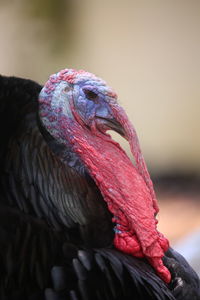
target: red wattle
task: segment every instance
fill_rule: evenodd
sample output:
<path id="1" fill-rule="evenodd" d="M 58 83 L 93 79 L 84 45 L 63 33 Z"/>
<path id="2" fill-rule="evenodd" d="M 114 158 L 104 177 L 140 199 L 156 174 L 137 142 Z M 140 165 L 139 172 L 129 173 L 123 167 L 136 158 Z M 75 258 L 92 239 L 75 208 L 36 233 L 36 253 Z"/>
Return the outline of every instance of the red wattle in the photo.
<path id="1" fill-rule="evenodd" d="M 67 129 L 71 131 L 71 137 L 70 141 L 74 150 L 80 157 L 86 166 L 92 177 L 95 181 L 107 203 L 109 209 L 114 216 L 114 220 L 117 220 L 117 227 L 120 231 L 115 233 L 114 243 L 117 249 L 138 257 L 146 257 L 159 275 L 167 284 L 170 280 L 170 271 L 163 265 L 162 258 L 169 245 L 167 239 L 162 236 L 157 230 L 155 216 L 157 208 L 152 198 L 151 192 L 144 179 L 132 163 L 124 151 L 120 146 L 109 137 L 99 132 L 95 136 L 95 133 L 77 123 L 68 122 L 64 117 L 62 121 L 63 132 Z M 65 137 L 68 138 L 68 132 Z"/>

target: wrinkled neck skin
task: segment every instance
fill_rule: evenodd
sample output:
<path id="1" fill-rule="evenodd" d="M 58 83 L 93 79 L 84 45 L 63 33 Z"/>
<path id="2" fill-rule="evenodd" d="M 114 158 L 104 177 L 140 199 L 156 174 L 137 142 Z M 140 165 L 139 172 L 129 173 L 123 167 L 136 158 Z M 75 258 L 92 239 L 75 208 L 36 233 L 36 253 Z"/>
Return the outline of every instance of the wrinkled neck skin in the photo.
<path id="1" fill-rule="evenodd" d="M 56 101 L 48 98 L 40 99 L 40 117 L 46 129 L 62 144 L 66 145 L 67 148 L 70 144 L 73 150 L 81 160 L 86 167 L 91 176 L 100 190 L 103 197 L 107 204 L 108 208 L 113 215 L 113 222 L 117 224 L 115 232 L 114 245 L 120 250 L 138 257 L 146 257 L 159 275 L 167 284 L 170 280 L 171 276 L 167 268 L 163 265 L 162 258 L 169 245 L 167 240 L 157 230 L 155 216 L 158 210 L 157 205 L 149 187 L 142 176 L 137 170 L 119 144 L 112 140 L 110 136 L 102 133 L 95 129 L 95 124 L 93 124 L 93 129 L 88 129 L 81 124 L 73 113 L 73 107 L 72 102 L 65 103 L 61 95 L 56 95 Z"/>

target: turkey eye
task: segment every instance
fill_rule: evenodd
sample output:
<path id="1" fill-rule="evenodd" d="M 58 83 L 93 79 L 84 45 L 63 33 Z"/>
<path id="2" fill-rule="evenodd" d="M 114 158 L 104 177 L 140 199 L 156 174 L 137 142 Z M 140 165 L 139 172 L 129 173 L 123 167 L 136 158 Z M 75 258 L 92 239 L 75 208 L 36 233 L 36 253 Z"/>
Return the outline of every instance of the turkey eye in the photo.
<path id="1" fill-rule="evenodd" d="M 85 95 L 87 98 L 88 99 L 92 101 L 94 101 L 98 99 L 98 94 L 90 90 L 85 89 L 83 90 Z"/>

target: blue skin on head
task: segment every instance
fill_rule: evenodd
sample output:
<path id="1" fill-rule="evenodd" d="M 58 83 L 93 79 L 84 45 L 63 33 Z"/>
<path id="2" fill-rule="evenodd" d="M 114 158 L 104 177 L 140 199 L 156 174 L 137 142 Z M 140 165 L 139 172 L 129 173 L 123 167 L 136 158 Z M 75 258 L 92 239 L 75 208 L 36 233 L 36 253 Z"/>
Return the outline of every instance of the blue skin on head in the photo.
<path id="1" fill-rule="evenodd" d="M 104 86 L 96 86 L 85 84 L 81 85 L 79 84 L 74 86 L 73 98 L 75 107 L 86 125 L 90 125 L 90 123 L 95 117 L 105 119 L 112 120 L 113 118 L 111 110 L 109 106 L 109 99 L 110 97 L 105 94 L 106 90 Z M 92 83 L 96 85 L 96 82 Z"/>

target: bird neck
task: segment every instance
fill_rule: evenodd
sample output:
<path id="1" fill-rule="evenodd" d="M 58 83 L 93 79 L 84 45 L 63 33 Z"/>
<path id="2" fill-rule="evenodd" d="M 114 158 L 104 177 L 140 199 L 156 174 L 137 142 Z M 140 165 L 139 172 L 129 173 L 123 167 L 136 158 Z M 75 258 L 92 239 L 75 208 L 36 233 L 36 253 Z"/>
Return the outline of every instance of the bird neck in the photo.
<path id="1" fill-rule="evenodd" d="M 156 227 L 157 221 L 155 217 L 157 210 L 154 205 L 151 192 L 143 177 L 132 163 L 121 147 L 108 136 L 96 131 L 81 126 L 78 122 L 70 123 L 68 119 L 64 117 L 61 120 L 61 126 L 63 134 L 66 135 L 66 128 L 70 128 L 71 133 L 68 138 L 73 150 L 80 158 L 88 170 L 91 176 L 100 190 L 103 197 L 107 204 L 109 211 L 114 215 L 113 222 L 117 223 L 117 228 L 115 235 L 114 243 L 117 248 L 122 251 L 140 257 L 147 257 L 162 278 L 168 283 L 170 279 L 170 272 L 164 267 L 161 259 L 169 246 L 168 241 L 157 231 Z"/>

